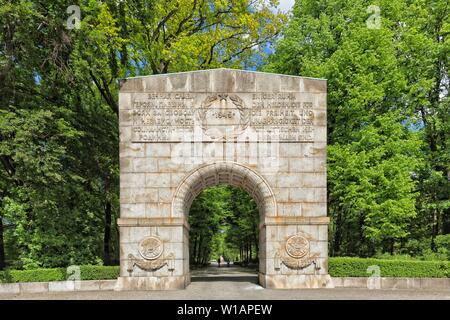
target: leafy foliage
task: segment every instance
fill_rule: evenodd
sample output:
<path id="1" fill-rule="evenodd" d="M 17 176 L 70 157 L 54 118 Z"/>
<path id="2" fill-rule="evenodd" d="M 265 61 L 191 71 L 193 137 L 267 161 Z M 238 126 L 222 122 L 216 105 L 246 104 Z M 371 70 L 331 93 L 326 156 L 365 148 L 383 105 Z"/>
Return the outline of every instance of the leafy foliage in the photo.
<path id="1" fill-rule="evenodd" d="M 371 256 L 380 252 L 404 252 L 409 241 L 415 239 L 420 243 L 429 243 L 428 249 L 436 250 L 436 237 L 440 234 L 448 234 L 450 230 L 449 129 L 450 123 L 448 65 L 450 15 L 448 1 L 404 0 L 370 2 L 366 1 L 319 1 L 303 0 L 296 2 L 291 20 L 282 32 L 283 36 L 276 45 L 275 55 L 270 56 L 265 70 L 289 74 L 324 78 L 328 79 L 328 143 L 329 215 L 332 219 L 330 254 L 335 255 L 350 255 Z M 370 4 L 380 7 L 380 27 L 368 28 L 367 21 L 372 13 L 366 10 Z M 414 254 L 424 254 L 427 248 L 423 248 Z"/>
<path id="2" fill-rule="evenodd" d="M 119 213 L 119 187 L 117 78 L 225 66 L 251 66 L 254 62 L 255 46 L 265 43 L 277 34 L 286 17 L 273 11 L 273 3 L 260 0 L 216 1 L 183 0 L 173 1 L 79 1 L 81 20 L 80 29 L 67 29 L 67 1 L 54 1 L 0 0 L 0 245 L 0 269 L 5 268 L 5 262 L 15 268 L 60 267 L 75 264 L 111 264 L 118 261 L 118 230 L 115 222 Z M 6 229 L 2 226 L 8 220 L 12 225 Z"/>
<path id="3" fill-rule="evenodd" d="M 255 68 L 284 25 L 283 33 L 263 70 L 328 79 L 329 214 L 332 219 L 330 254 L 372 256 L 385 253 L 448 257 L 447 236 L 450 232 L 450 139 L 448 58 L 450 50 L 450 8 L 445 0 L 381 0 L 374 3 L 363 0 L 298 0 L 288 24 L 287 17 L 274 11 L 275 1 L 256 0 L 208 1 L 197 0 L 157 1 L 80 1 L 81 13 L 80 29 L 67 30 L 67 1 L 0 0 L 0 270 L 7 265 L 16 268 L 61 267 L 73 264 L 113 264 L 119 257 L 117 219 L 119 212 L 119 183 L 117 78 L 219 67 Z M 258 255 L 257 215 L 253 201 L 238 190 L 222 188 L 205 191 L 193 205 L 192 212 L 191 256 L 194 263 L 201 264 L 220 255 L 249 261 Z M 381 28 L 367 28 L 368 4 L 377 4 L 381 10 Z"/>

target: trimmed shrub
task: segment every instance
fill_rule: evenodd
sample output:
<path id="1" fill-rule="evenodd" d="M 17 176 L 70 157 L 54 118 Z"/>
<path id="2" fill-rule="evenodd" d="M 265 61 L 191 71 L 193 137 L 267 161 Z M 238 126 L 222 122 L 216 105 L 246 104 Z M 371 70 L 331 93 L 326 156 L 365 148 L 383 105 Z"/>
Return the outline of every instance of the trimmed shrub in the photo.
<path id="1" fill-rule="evenodd" d="M 65 280 L 65 269 L 61 268 L 55 268 L 53 269 L 42 269 L 20 270 L 9 270 L 3 272 L 5 276 L 4 279 L 8 282 L 37 282 L 58 281 Z"/>
<path id="2" fill-rule="evenodd" d="M 67 278 L 74 274 L 69 272 L 68 274 L 65 268 L 55 268 L 51 269 L 42 269 L 20 270 L 9 270 L 0 272 L 0 282 L 6 283 L 7 282 L 38 282 L 61 281 L 67 280 Z M 116 279 L 119 275 L 119 266 L 93 266 L 87 265 L 85 266 L 80 266 L 80 276 L 81 280 L 101 280 Z"/>
<path id="3" fill-rule="evenodd" d="M 80 267 L 81 275 L 81 280 L 102 280 L 117 279 L 119 276 L 119 266 L 91 266 L 85 265 L 87 266 L 82 266 Z"/>
<path id="4" fill-rule="evenodd" d="M 367 272 L 369 266 L 378 266 L 380 269 L 380 277 L 414 277 L 435 278 L 450 277 L 450 261 L 428 261 L 406 260 L 393 260 L 366 258 L 340 257 L 329 257 L 329 274 L 334 277 L 367 277 L 371 275 L 371 272 Z"/>

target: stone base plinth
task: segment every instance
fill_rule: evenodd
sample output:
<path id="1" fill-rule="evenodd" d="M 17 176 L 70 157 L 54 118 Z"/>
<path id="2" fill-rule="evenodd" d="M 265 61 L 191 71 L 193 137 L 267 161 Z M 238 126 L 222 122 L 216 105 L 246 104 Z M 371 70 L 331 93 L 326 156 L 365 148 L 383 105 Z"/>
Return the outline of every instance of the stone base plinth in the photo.
<path id="1" fill-rule="evenodd" d="M 334 288 L 333 283 L 330 275 L 270 275 L 259 273 L 259 281 L 260 285 L 268 289 L 303 289 L 326 288 Z"/>
<path id="2" fill-rule="evenodd" d="M 181 276 L 151 277 L 119 277 L 116 284 L 115 290 L 120 291 L 132 291 L 139 290 L 137 291 L 154 290 L 174 290 L 185 289 L 190 282 L 190 276 L 188 275 L 186 276 Z"/>

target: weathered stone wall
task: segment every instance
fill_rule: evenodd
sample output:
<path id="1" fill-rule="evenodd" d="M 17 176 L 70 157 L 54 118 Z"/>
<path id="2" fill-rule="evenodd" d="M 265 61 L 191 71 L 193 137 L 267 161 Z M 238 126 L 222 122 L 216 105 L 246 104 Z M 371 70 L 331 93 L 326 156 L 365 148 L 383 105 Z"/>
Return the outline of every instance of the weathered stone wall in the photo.
<path id="1" fill-rule="evenodd" d="M 224 69 L 202 71 L 132 78 L 120 81 L 120 192 L 121 212 L 120 217 L 121 277 L 118 282 L 126 289 L 168 289 L 185 287 L 189 282 L 188 222 L 187 218 L 191 202 L 204 188 L 221 183 L 226 183 L 244 188 L 255 198 L 261 213 L 260 240 L 260 281 L 262 285 L 275 288 L 316 287 L 328 284 L 327 263 L 328 219 L 326 209 L 326 80 Z M 147 259 L 142 251 L 150 253 Z"/>

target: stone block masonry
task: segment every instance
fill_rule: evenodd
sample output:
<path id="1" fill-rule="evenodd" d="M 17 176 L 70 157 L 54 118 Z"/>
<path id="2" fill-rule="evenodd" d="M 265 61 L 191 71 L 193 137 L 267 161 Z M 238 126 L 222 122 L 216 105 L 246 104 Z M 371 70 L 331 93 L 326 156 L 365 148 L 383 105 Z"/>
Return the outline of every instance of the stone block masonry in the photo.
<path id="1" fill-rule="evenodd" d="M 228 184 L 243 188 L 254 198 L 260 213 L 259 277 L 261 285 L 272 288 L 310 288 L 327 287 L 331 284 L 327 269 L 328 253 L 328 222 L 326 207 L 326 80 L 266 73 L 226 69 L 207 70 L 123 79 L 119 81 L 120 173 L 120 190 L 121 212 L 118 223 L 120 228 L 121 264 L 118 288 L 123 290 L 182 289 L 190 283 L 189 259 L 189 209 L 196 196 L 206 188 L 220 184 Z"/>

